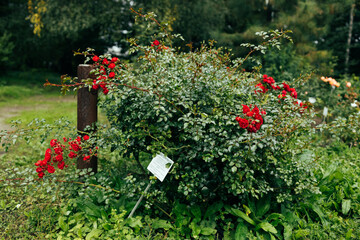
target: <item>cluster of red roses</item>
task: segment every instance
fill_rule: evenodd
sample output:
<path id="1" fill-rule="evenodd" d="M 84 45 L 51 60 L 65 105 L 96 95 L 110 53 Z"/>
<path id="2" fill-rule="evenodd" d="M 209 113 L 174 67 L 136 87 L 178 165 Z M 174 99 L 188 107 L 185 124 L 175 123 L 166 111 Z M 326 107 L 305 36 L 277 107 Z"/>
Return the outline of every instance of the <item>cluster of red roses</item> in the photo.
<path id="1" fill-rule="evenodd" d="M 263 75 L 263 77 L 262 82 L 258 83 L 256 86 L 256 87 L 262 89 L 260 90 L 255 90 L 255 93 L 261 92 L 259 93 L 265 93 L 271 89 L 276 90 L 282 90 L 278 97 L 281 101 L 283 99 L 287 96 L 285 95 L 290 95 L 292 98 L 297 99 L 298 95 L 298 94 L 295 88 L 291 88 L 288 84 L 284 83 L 281 84 L 283 85 L 282 87 L 278 86 L 275 84 L 275 80 L 273 78 L 266 75 Z M 295 105 L 299 105 L 299 106 L 304 109 L 300 110 L 302 111 L 307 108 L 302 102 L 296 101 L 294 103 Z"/>
<path id="2" fill-rule="evenodd" d="M 278 95 L 278 98 L 283 99 L 284 99 L 287 94 L 289 93 L 291 97 L 295 98 L 296 100 L 297 96 L 297 93 L 295 89 L 296 88 L 292 88 L 287 84 L 282 82 L 283 88 L 280 87 L 275 84 L 275 80 L 273 78 L 266 75 L 263 75 L 263 79 L 262 82 L 259 83 L 255 86 L 257 87 L 261 89 L 262 90 L 255 90 L 256 94 L 258 92 L 265 93 L 270 90 L 270 88 L 274 90 L 279 90 L 283 89 L 281 93 L 281 94 Z"/>
<path id="3" fill-rule="evenodd" d="M 54 173 L 55 171 L 54 165 L 58 164 L 57 165 L 58 169 L 64 169 L 64 167 L 68 167 L 68 165 L 65 165 L 64 156 L 65 151 L 69 150 L 68 157 L 72 159 L 78 156 L 78 155 L 82 149 L 81 144 L 82 144 L 82 140 L 79 135 L 75 140 L 71 141 L 71 138 L 67 139 L 63 138 L 64 143 L 62 143 L 56 139 L 52 139 L 50 142 L 50 147 L 45 152 L 45 156 L 43 160 L 38 160 L 34 165 L 38 167 L 36 170 L 40 179 L 46 174 L 43 172 L 47 171 L 49 173 Z M 90 155 L 84 155 L 83 160 L 85 161 L 90 159 Z M 83 137 L 84 142 L 85 140 L 86 142 L 89 138 L 88 134 Z M 67 149 L 65 143 L 69 144 Z M 91 148 L 90 151 L 91 154 Z"/>
<path id="4" fill-rule="evenodd" d="M 254 133 L 256 132 L 260 129 L 263 123 L 263 119 L 262 115 L 266 115 L 266 114 L 265 110 L 260 111 L 258 107 L 256 105 L 251 111 L 250 108 L 252 106 L 243 105 L 243 113 L 245 116 L 245 118 L 240 118 L 238 115 L 235 119 L 239 124 L 240 127 L 248 130 L 246 131 Z"/>
<path id="5" fill-rule="evenodd" d="M 279 94 L 278 98 L 283 99 L 289 92 L 290 96 L 296 99 L 297 99 L 297 93 L 295 89 L 296 88 L 289 88 L 291 87 L 287 84 L 285 83 L 281 83 L 283 84 L 283 89 L 281 94 Z"/>
<path id="6" fill-rule="evenodd" d="M 99 87 L 103 89 L 103 93 L 106 95 L 109 91 L 107 87 L 106 86 L 106 80 L 114 78 L 115 76 L 114 68 L 117 67 L 115 63 L 119 60 L 117 57 L 113 57 L 109 63 L 109 60 L 105 58 L 101 60 L 98 56 L 94 55 L 92 59 L 96 64 L 100 65 L 99 70 L 100 75 L 98 76 L 96 80 L 93 80 L 93 84 L 92 88 L 96 90 L 100 88 Z M 107 74 L 106 68 L 108 68 L 110 72 Z"/>
<path id="7" fill-rule="evenodd" d="M 275 80 L 273 78 L 266 75 L 263 75 L 263 83 L 259 83 L 255 86 L 261 89 L 261 91 L 259 90 L 255 90 L 255 92 L 260 92 L 265 93 L 271 88 L 274 90 L 278 90 L 282 89 L 280 87 L 275 85 Z M 262 84 L 264 83 L 265 85 Z M 268 88 L 269 86 L 270 88 Z"/>

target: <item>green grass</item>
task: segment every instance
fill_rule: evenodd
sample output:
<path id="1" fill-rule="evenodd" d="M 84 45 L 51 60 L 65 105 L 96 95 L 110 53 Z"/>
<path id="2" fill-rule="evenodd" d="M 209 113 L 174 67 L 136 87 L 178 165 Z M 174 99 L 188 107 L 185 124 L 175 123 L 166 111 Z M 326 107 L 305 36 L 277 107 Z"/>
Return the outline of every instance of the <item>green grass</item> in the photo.
<path id="1" fill-rule="evenodd" d="M 46 96 L 48 97 L 40 96 L 36 96 L 28 99 L 28 101 L 20 105 L 20 104 L 13 102 L 13 106 L 22 109 L 19 114 L 13 117 L 8 118 L 5 123 L 9 124 L 15 120 L 19 120 L 25 125 L 31 122 L 34 118 L 43 119 L 48 123 L 52 123 L 61 118 L 65 118 L 75 124 L 77 117 L 77 105 L 76 100 L 73 96 L 65 97 L 58 97 Z"/>
<path id="2" fill-rule="evenodd" d="M 59 88 L 53 87 L 44 87 L 46 80 L 48 80 L 53 83 L 60 83 L 60 75 L 55 73 L 44 70 L 30 70 L 32 71 L 18 72 L 19 71 L 9 72 L 0 76 L 0 107 L 9 105 L 14 104 L 27 104 L 23 100 L 33 96 L 41 95 L 42 96 L 59 96 Z"/>

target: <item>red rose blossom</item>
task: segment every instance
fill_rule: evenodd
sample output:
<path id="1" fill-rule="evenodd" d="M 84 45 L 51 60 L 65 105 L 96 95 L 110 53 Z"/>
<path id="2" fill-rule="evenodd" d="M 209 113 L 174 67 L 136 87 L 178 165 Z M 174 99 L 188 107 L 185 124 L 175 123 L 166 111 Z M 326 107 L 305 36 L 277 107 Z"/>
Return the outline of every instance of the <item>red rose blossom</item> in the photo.
<path id="1" fill-rule="evenodd" d="M 108 68 L 113 69 L 114 69 L 116 65 L 114 63 L 110 63 L 108 66 Z"/>
<path id="2" fill-rule="evenodd" d="M 109 63 L 109 61 L 105 58 L 102 63 L 104 65 L 108 65 Z"/>
<path id="3" fill-rule="evenodd" d="M 50 142 L 50 146 L 53 147 L 56 145 L 57 141 L 57 139 L 52 139 Z"/>
<path id="4" fill-rule="evenodd" d="M 66 162 L 62 161 L 58 163 L 58 168 L 62 170 L 64 168 L 65 164 L 65 163 Z"/>
<path id="5" fill-rule="evenodd" d="M 157 46 L 161 43 L 157 40 L 154 40 L 153 43 L 154 46 Z"/>
<path id="6" fill-rule="evenodd" d="M 246 105 L 242 105 L 243 107 L 243 114 L 245 114 L 249 112 L 250 112 L 250 108 Z"/>
<path id="7" fill-rule="evenodd" d="M 89 139 L 90 137 L 88 135 L 84 135 L 83 137 L 84 141 L 90 140 Z"/>
<path id="8" fill-rule="evenodd" d="M 114 72 L 110 72 L 108 76 L 110 78 L 114 78 L 115 77 L 115 73 Z"/>
<path id="9" fill-rule="evenodd" d="M 247 119 L 240 118 L 238 122 L 240 127 L 245 129 L 246 128 L 248 127 L 249 123 Z"/>
<path id="10" fill-rule="evenodd" d="M 54 173 L 55 172 L 55 168 L 53 166 L 49 165 L 48 166 L 47 171 L 50 173 Z"/>
<path id="11" fill-rule="evenodd" d="M 93 56 L 92 60 L 95 62 L 99 61 L 100 58 L 99 57 L 95 55 L 96 56 Z"/>

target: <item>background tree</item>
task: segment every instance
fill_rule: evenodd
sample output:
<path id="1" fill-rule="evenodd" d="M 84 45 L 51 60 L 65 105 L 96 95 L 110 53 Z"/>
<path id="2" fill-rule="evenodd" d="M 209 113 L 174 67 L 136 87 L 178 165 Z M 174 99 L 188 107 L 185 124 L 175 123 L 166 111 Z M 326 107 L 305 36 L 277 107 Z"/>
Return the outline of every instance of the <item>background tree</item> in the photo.
<path id="1" fill-rule="evenodd" d="M 127 39 L 132 36 L 142 34 L 149 36 L 144 27 L 134 26 L 134 16 L 129 8 L 142 9 L 143 13 L 153 11 L 161 23 L 168 22 L 167 29 L 183 35 L 184 41 L 175 42 L 184 52 L 190 49 L 185 45 L 191 42 L 194 49 L 200 46 L 203 40 L 214 39 L 221 45 L 232 49 L 236 57 L 246 54 L 248 50 L 239 45 L 245 42 L 259 43 L 254 33 L 271 29 L 289 29 L 293 31 L 294 46 L 286 46 L 283 52 L 275 52 L 262 59 L 264 68 L 276 74 L 282 74 L 292 79 L 291 69 L 316 69 L 319 74 L 337 76 L 345 73 L 345 56 L 349 30 L 350 8 L 354 4 L 353 27 L 349 52 L 349 73 L 359 73 L 359 62 L 356 57 L 359 52 L 359 14 L 360 8 L 359 0 L 346 0 L 341 2 L 332 0 L 238 0 L 202 0 L 198 1 L 162 0 L 157 1 L 151 0 L 118 1 L 114 0 L 92 1 L 69 0 L 65 2 L 58 0 L 5 0 L 0 3 L 0 27 L 2 31 L 0 38 L 4 58 L 2 66 L 10 67 L 12 62 L 16 62 L 16 67 L 47 68 L 63 73 L 72 73 L 79 60 L 72 58 L 74 50 L 90 47 L 95 48 L 100 54 L 112 48 L 117 55 L 127 58 Z M 152 39 L 140 39 L 149 43 Z"/>

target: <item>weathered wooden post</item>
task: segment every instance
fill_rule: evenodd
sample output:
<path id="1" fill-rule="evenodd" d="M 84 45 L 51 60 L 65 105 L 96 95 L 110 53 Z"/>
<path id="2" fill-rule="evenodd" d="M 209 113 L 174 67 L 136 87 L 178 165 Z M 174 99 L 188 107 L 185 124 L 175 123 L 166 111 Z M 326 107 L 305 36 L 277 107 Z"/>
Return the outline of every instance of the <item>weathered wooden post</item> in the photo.
<path id="1" fill-rule="evenodd" d="M 92 89 L 90 90 L 84 87 L 79 89 L 77 95 L 77 128 L 81 135 L 84 135 L 83 132 L 87 132 L 85 130 L 87 126 L 90 126 L 93 131 L 97 130 L 95 124 L 97 121 L 97 117 L 98 113 L 97 108 L 98 95 L 97 90 Z M 92 172 L 96 173 L 98 168 L 98 160 L 96 156 L 92 156 L 87 162 L 83 160 L 81 155 L 77 160 L 77 169 L 84 169 L 91 168 Z M 93 65 L 84 64 L 80 64 L 77 70 L 78 80 L 86 79 L 91 78 L 90 72 L 93 68 Z"/>

